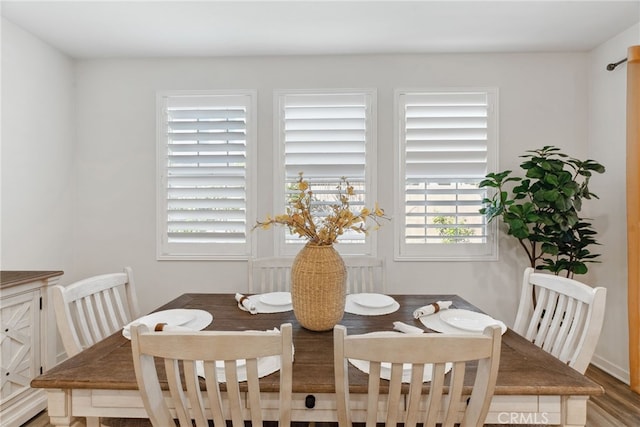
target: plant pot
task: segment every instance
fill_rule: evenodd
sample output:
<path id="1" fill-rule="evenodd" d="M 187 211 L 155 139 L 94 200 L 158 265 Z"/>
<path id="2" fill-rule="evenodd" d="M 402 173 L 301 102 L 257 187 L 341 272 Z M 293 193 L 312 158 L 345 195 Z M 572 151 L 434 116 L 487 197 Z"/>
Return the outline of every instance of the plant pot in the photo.
<path id="1" fill-rule="evenodd" d="M 343 317 L 346 297 L 346 268 L 342 258 L 333 246 L 319 246 L 308 244 L 298 253 L 293 262 L 291 272 L 291 288 L 292 304 L 295 317 L 304 328 L 314 331 L 324 331 L 332 329 Z"/>

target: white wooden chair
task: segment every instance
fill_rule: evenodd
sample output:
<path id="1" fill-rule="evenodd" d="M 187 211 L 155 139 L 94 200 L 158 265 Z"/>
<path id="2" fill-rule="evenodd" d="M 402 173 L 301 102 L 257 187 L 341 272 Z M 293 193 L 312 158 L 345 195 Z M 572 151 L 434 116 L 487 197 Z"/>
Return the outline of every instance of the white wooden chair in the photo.
<path id="1" fill-rule="evenodd" d="M 281 291 L 290 291 L 291 287 L 290 276 L 291 278 L 291 267 L 293 262 L 293 258 L 287 257 L 267 257 L 265 258 L 250 258 L 248 266 L 249 274 L 249 293 L 263 293 Z"/>
<path id="2" fill-rule="evenodd" d="M 578 371 L 584 374 L 590 362 L 599 338 L 604 318 L 606 298 L 606 289 L 602 287 L 593 288 L 576 280 L 549 274 L 535 272 L 534 268 L 527 268 L 524 273 L 521 296 L 514 327 L 516 332 Z M 534 289 L 536 293 L 536 303 L 534 307 L 533 294 Z"/>
<path id="3" fill-rule="evenodd" d="M 57 324 L 67 356 L 71 357 L 122 328 L 127 324 L 140 316 L 131 268 L 125 267 L 124 272 L 99 275 L 84 279 L 66 286 L 59 285 L 52 287 L 52 295 Z"/>
<path id="4" fill-rule="evenodd" d="M 366 427 L 375 427 L 378 421 L 392 427 L 403 422 L 405 427 L 415 427 L 417 423 L 424 423 L 424 427 L 432 427 L 439 423 L 444 427 L 450 427 L 459 422 L 461 427 L 482 426 L 486 417 L 494 390 L 500 358 L 501 330 L 498 326 L 487 327 L 483 334 L 471 335 L 425 334 L 401 334 L 378 336 L 368 334 L 347 336 L 346 327 L 337 324 L 334 328 L 334 358 L 338 427 L 352 427 L 352 419 L 364 414 L 357 422 L 366 421 Z M 349 384 L 349 358 L 369 361 L 368 395 L 365 408 L 362 402 L 350 403 Z M 473 389 L 470 396 L 462 394 L 465 369 L 473 361 L 478 361 Z M 411 380 L 406 400 L 401 396 L 404 364 L 411 364 Z M 391 363 L 390 380 L 381 380 L 382 362 Z M 428 392 L 423 386 L 423 375 L 426 369 L 432 369 L 432 376 Z M 381 386 L 389 387 L 385 405 L 379 404 Z M 452 363 L 451 373 L 446 373 L 446 363 Z"/>
<path id="5" fill-rule="evenodd" d="M 213 420 L 215 426 L 225 426 L 225 420 L 231 419 L 233 427 L 244 427 L 245 418 L 249 419 L 253 426 L 263 426 L 263 420 L 257 359 L 261 357 L 279 355 L 281 359 L 279 397 L 279 425 L 285 427 L 290 426 L 292 389 L 292 324 L 282 324 L 279 332 L 249 331 L 244 332 L 216 331 L 186 332 L 152 332 L 144 325 L 132 325 L 132 351 L 137 382 L 145 408 L 154 427 L 175 426 L 174 419 L 165 400 L 156 368 L 155 357 L 163 361 L 170 395 L 180 426 L 191 427 L 194 419 L 196 427 L 209 427 L 208 420 Z M 238 360 L 246 360 L 247 379 L 246 390 L 240 391 L 237 373 Z M 216 361 L 224 361 L 225 385 L 226 391 L 221 391 L 218 381 Z M 197 361 L 203 361 L 205 379 L 201 381 L 197 374 Z M 206 398 L 201 389 L 202 384 L 206 387 Z"/>
<path id="6" fill-rule="evenodd" d="M 347 271 L 347 293 L 356 293 L 369 292 L 386 293 L 386 288 L 385 267 L 384 260 L 380 258 L 364 256 L 344 256 L 343 258 Z"/>

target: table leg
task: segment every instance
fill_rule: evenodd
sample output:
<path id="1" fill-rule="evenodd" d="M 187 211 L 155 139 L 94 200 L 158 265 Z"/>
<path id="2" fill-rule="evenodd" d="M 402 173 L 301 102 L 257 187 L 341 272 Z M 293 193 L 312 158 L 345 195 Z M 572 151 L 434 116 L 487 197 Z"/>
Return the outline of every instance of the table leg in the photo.
<path id="1" fill-rule="evenodd" d="M 587 411 L 587 402 L 590 396 L 562 396 L 562 426 L 569 427 L 583 427 L 586 425 Z"/>
<path id="2" fill-rule="evenodd" d="M 86 420 L 86 427 L 99 427 L 101 426 L 99 417 L 87 417 Z"/>
<path id="3" fill-rule="evenodd" d="M 84 426 L 84 418 L 77 418 L 71 415 L 71 390 L 51 389 L 47 389 L 48 409 L 48 414 L 50 418 L 50 424 L 60 427 L 77 427 Z"/>

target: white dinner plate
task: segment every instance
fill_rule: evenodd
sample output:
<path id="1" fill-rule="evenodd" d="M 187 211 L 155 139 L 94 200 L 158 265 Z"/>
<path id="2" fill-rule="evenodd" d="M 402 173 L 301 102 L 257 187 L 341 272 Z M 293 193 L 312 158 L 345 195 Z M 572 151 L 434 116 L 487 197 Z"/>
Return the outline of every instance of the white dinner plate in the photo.
<path id="1" fill-rule="evenodd" d="M 364 307 L 371 308 L 382 308 L 391 306 L 395 301 L 392 297 L 383 294 L 371 293 L 359 293 L 352 296 L 354 302 L 359 305 Z"/>
<path id="2" fill-rule="evenodd" d="M 270 293 L 263 294 L 259 296 L 260 303 L 261 302 L 268 305 L 275 306 L 284 306 L 292 304 L 291 296 L 290 292 L 272 292 Z"/>
<path id="3" fill-rule="evenodd" d="M 345 302 L 345 313 L 360 315 L 371 316 L 384 315 L 392 313 L 396 311 L 400 308 L 400 304 L 397 301 L 393 300 L 392 304 L 381 308 L 376 308 L 366 307 L 355 302 L 355 298 L 360 294 L 347 294 Z"/>
<path id="4" fill-rule="evenodd" d="M 451 309 L 447 310 L 440 311 L 440 319 L 451 326 L 464 330 L 474 332 L 482 332 L 487 326 L 494 325 L 499 325 L 499 322 L 491 317 L 482 313 L 460 309 Z"/>

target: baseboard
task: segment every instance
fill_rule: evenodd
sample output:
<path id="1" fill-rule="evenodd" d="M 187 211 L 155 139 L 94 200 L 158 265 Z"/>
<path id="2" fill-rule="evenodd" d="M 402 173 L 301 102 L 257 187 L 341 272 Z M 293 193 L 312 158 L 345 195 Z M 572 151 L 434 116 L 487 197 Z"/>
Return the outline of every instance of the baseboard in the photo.
<path id="1" fill-rule="evenodd" d="M 630 384 L 630 375 L 629 371 L 622 368 L 594 354 L 591 361 L 592 364 L 606 372 L 610 375 L 618 379 L 628 385 Z"/>

